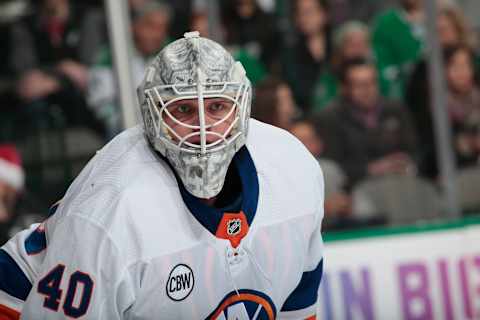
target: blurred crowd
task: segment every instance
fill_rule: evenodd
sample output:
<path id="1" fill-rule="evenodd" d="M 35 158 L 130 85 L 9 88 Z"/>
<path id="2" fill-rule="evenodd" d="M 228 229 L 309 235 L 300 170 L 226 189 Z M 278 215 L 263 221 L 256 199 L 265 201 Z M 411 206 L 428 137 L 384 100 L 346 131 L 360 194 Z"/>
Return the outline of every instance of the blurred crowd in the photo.
<path id="1" fill-rule="evenodd" d="M 202 36 L 212 37 L 226 45 L 236 59 L 242 62 L 254 86 L 252 117 L 289 131 L 302 141 L 321 164 L 326 178 L 325 228 L 340 229 L 371 225 L 389 225 L 417 222 L 423 219 L 441 218 L 446 212 L 439 187 L 439 176 L 428 73 L 430 49 L 427 40 L 425 0 L 239 0 L 217 1 L 217 8 L 208 0 L 129 0 L 132 37 L 132 55 L 133 82 L 139 84 L 145 66 L 162 47 L 188 30 L 198 30 Z M 122 130 L 122 119 L 106 16 L 103 0 L 2 0 L 0 4 L 1 65 L 0 72 L 0 167 L 15 162 L 21 176 L 10 180 L 0 173 L 0 225 L 19 224 L 18 216 L 47 211 L 44 207 L 61 195 L 75 173 L 71 163 L 73 154 L 78 157 L 78 150 L 86 150 L 79 162 L 91 156 L 79 129 L 88 134 L 100 146 Z M 480 95 L 478 77 L 480 66 L 479 34 L 480 4 L 479 0 L 438 0 L 437 32 L 442 50 L 447 87 L 447 112 L 453 133 L 452 148 L 458 170 L 469 170 L 466 181 L 457 181 L 459 189 L 471 189 L 468 184 L 480 183 Z M 67 175 L 63 169 L 49 175 L 65 177 L 57 191 L 38 171 L 69 162 Z M 463 212 L 480 211 L 480 191 L 461 203 Z M 22 202 L 36 205 L 30 209 L 16 209 Z M 52 160 L 48 155 L 56 150 L 58 157 Z M 24 170 L 19 159 L 27 157 Z"/>

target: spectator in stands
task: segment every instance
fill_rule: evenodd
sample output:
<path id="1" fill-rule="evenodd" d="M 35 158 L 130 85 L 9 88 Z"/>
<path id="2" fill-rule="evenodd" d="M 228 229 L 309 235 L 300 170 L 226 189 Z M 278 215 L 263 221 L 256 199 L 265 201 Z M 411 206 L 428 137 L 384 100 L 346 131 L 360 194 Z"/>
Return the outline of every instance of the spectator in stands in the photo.
<path id="1" fill-rule="evenodd" d="M 26 201 L 24 193 L 25 176 L 20 155 L 14 145 L 10 144 L 0 144 L 0 244 L 4 243 L 20 228 L 28 227 L 25 223 L 31 223 L 41 221 L 44 217 L 37 214 L 32 214 L 33 211 L 27 210 Z M 34 210 L 40 210 L 39 207 Z"/>
<path id="2" fill-rule="evenodd" d="M 86 107 L 83 96 L 87 81 L 87 67 L 93 60 L 99 46 L 103 41 L 104 29 L 102 16 L 100 12 L 67 0 L 42 0 L 37 4 L 32 13 L 19 21 L 12 26 L 10 37 L 11 41 L 9 58 L 10 66 L 17 77 L 16 92 L 23 106 L 18 112 L 37 110 L 39 105 L 43 114 L 48 113 L 48 108 L 53 105 L 60 106 L 69 124 L 76 125 L 90 124 L 96 130 L 102 130 Z"/>
<path id="3" fill-rule="evenodd" d="M 267 76 L 267 70 L 263 63 L 257 58 L 251 54 L 243 47 L 233 45 L 235 46 L 226 46 L 226 48 L 231 53 L 235 60 L 241 62 L 244 67 L 248 77 L 254 86 Z M 191 17 L 190 26 L 190 30 L 194 30 L 199 31 L 200 35 L 204 37 L 211 38 L 209 22 L 207 14 L 204 12 L 194 12 Z M 217 32 L 220 32 L 222 39 L 225 35 L 225 29 L 222 23 L 217 28 Z"/>
<path id="4" fill-rule="evenodd" d="M 255 91 L 252 109 L 252 117 L 256 119 L 275 126 L 288 130 L 297 114 L 297 109 L 290 89 L 288 85 L 282 81 L 276 78 L 268 78 L 258 85 Z"/>
<path id="5" fill-rule="evenodd" d="M 355 0 L 329 0 L 329 5 L 331 13 L 331 17 L 330 19 L 333 27 L 335 28 L 351 20 L 361 21 L 365 23 L 369 23 L 375 15 L 379 12 L 397 5 L 400 0 L 384 0 L 380 1 L 376 0 L 365 0 L 361 1 Z"/>
<path id="6" fill-rule="evenodd" d="M 447 108 L 454 135 L 453 139 L 455 152 L 457 160 L 457 165 L 461 168 L 479 164 L 480 156 L 479 142 L 480 140 L 480 89 L 475 85 L 474 78 L 474 57 L 472 52 L 469 47 L 463 46 L 458 46 L 446 49 L 444 54 L 446 67 L 446 75 L 448 90 Z"/>
<path id="7" fill-rule="evenodd" d="M 238 46 L 247 51 L 249 55 L 260 60 L 263 64 L 269 68 L 273 64 L 278 52 L 278 40 L 276 26 L 273 16 L 263 11 L 261 7 L 258 5 L 257 0 L 234 0 L 232 1 L 222 1 L 222 22 L 225 27 L 226 44 L 231 47 Z"/>
<path id="8" fill-rule="evenodd" d="M 421 175 L 430 178 L 436 178 L 438 171 L 436 160 L 436 154 L 432 116 L 430 106 L 430 97 L 427 63 L 424 58 L 420 63 L 418 63 L 408 84 L 406 95 L 407 106 L 409 107 L 419 136 L 419 145 L 421 145 L 419 156 L 419 171 Z M 462 13 L 456 6 L 448 5 L 443 5 L 440 9 L 438 17 L 437 24 L 439 39 L 443 49 L 447 51 L 451 51 L 449 48 L 463 47 L 468 48 L 470 52 L 474 53 L 476 48 L 473 34 Z M 473 60 L 480 61 L 478 55 Z"/>
<path id="9" fill-rule="evenodd" d="M 474 61 L 475 69 L 478 73 L 480 70 L 480 55 L 477 36 L 461 9 L 455 5 L 451 4 L 444 4 L 440 10 L 437 21 L 437 26 L 439 39 L 443 48 L 458 46 L 465 46 L 469 48 L 474 56 Z"/>
<path id="10" fill-rule="evenodd" d="M 23 188 L 25 178 L 20 156 L 14 145 L 2 144 L 0 146 L 0 223 L 4 224 L 12 219 L 15 204 L 19 194 Z"/>
<path id="11" fill-rule="evenodd" d="M 324 157 L 324 142 L 320 136 L 312 121 L 309 118 L 295 121 L 289 131 L 298 138 L 318 161 L 322 169 L 326 183 L 325 186 L 325 215 L 326 219 L 324 223 L 328 226 L 338 225 L 340 221 L 345 221 L 345 218 L 351 215 L 352 204 L 350 195 L 345 190 L 346 182 L 346 178 L 345 174 L 339 166 L 333 161 Z"/>
<path id="12" fill-rule="evenodd" d="M 372 32 L 372 41 L 380 72 L 380 77 L 387 79 L 381 92 L 385 92 L 387 97 L 397 99 L 403 99 L 404 95 L 405 87 L 414 66 L 422 56 L 425 34 L 423 4 L 423 0 L 401 0 L 401 7 L 398 9 L 391 9 L 379 15 L 374 22 Z"/>
<path id="13" fill-rule="evenodd" d="M 464 45 L 473 46 L 474 39 L 463 14 L 458 7 L 451 5 L 443 5 L 439 11 L 437 22 L 437 29 L 441 45 L 444 47 L 459 45 Z"/>
<path id="14" fill-rule="evenodd" d="M 480 2 L 477 0 L 458 0 L 460 1 L 456 1 L 462 12 L 463 12 L 470 23 L 473 31 L 474 29 L 476 33 L 477 40 L 480 40 L 480 35 L 478 34 L 480 31 L 480 20 L 478 14 L 480 11 Z"/>
<path id="15" fill-rule="evenodd" d="M 325 71 L 331 56 L 332 47 L 331 40 L 331 34 L 328 22 L 328 13 L 326 2 L 322 0 L 295 0 L 293 3 L 293 11 L 298 34 L 295 42 L 287 46 L 283 52 L 283 61 L 282 65 L 285 78 L 289 84 L 293 91 L 295 99 L 300 108 L 306 112 L 310 111 L 314 85 L 320 74 Z"/>
<path id="16" fill-rule="evenodd" d="M 379 92 L 377 70 L 374 64 L 362 58 L 347 61 L 343 64 L 341 73 L 342 95 L 329 107 L 323 110 L 317 117 L 317 125 L 325 141 L 325 156 L 337 162 L 346 173 L 351 187 L 366 177 L 388 174 L 399 174 L 410 173 L 415 170 L 415 151 L 416 139 L 408 112 L 404 106 L 382 98 Z"/>
<path id="17" fill-rule="evenodd" d="M 8 63 L 5 63 L 9 60 L 10 48 L 9 29 L 10 25 L 25 15 L 28 8 L 26 0 L 17 0 L 15 1 L 0 1 L 0 48 L 3 48 L 0 52 L 0 61 L 3 61 L 0 65 L 0 107 L 3 114 L 7 112 L 15 112 L 7 109 L 7 107 L 12 107 L 12 88 L 14 84 L 12 71 Z M 8 123 L 10 119 L 4 119 L 7 117 L 2 117 L 0 120 L 0 128 L 4 129 L 4 122 Z"/>
<path id="18" fill-rule="evenodd" d="M 182 37 L 185 32 L 192 31 L 187 27 L 189 27 L 190 17 L 195 8 L 199 3 L 204 4 L 207 2 L 203 0 L 168 0 L 170 1 L 160 0 L 166 2 L 170 5 L 172 11 L 169 26 L 169 34 L 172 39 L 175 39 L 179 37 Z"/>
<path id="19" fill-rule="evenodd" d="M 132 31 L 134 43 L 133 57 L 131 61 L 133 72 L 133 80 L 135 87 L 141 82 L 144 72 L 146 66 L 158 51 L 170 41 L 168 30 L 171 14 L 170 7 L 165 3 L 153 0 L 145 0 L 147 1 L 135 2 L 131 10 Z M 107 130 L 107 134 L 106 138 L 109 139 L 122 130 L 122 119 L 117 88 L 114 77 L 112 56 L 110 48 L 104 48 L 98 58 L 98 62 L 89 70 L 88 95 L 88 101 L 90 106 L 94 111 L 97 116 L 104 124 Z"/>
<path id="20" fill-rule="evenodd" d="M 368 25 L 358 21 L 350 21 L 341 26 L 334 34 L 334 53 L 332 60 L 337 67 L 341 65 L 346 60 L 357 58 L 368 58 L 372 57 L 372 50 L 370 44 L 370 37 Z"/>
<path id="21" fill-rule="evenodd" d="M 370 37 L 368 25 L 358 21 L 351 21 L 342 25 L 334 34 L 333 41 L 334 45 L 331 65 L 327 67 L 325 71 L 321 73 L 315 84 L 313 95 L 312 108 L 312 112 L 318 112 L 331 102 L 337 95 L 340 87 L 338 74 L 340 67 L 344 61 L 356 58 L 374 59 L 373 52 L 370 45 Z"/>

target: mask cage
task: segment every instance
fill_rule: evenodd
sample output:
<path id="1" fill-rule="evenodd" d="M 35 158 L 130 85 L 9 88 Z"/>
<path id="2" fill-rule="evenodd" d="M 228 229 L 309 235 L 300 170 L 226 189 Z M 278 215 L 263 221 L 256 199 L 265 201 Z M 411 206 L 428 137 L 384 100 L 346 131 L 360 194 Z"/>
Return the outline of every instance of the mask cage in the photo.
<path id="1" fill-rule="evenodd" d="M 211 82 L 207 83 L 200 83 L 173 85 L 163 85 L 150 88 L 145 90 L 146 98 L 149 112 L 152 120 L 155 131 L 155 136 L 168 147 L 190 153 L 203 154 L 209 153 L 221 150 L 238 139 L 241 135 L 246 133 L 246 110 L 250 97 L 250 87 L 248 83 L 232 82 L 224 82 L 218 83 Z M 174 117 L 168 110 L 168 106 L 175 102 L 189 99 L 197 99 L 198 103 L 198 113 L 199 125 L 194 125 L 183 122 Z M 233 103 L 232 107 L 227 114 L 217 121 L 208 125 L 205 124 L 205 119 L 204 100 L 209 98 L 223 98 Z M 194 130 L 194 131 L 182 137 L 164 121 L 164 117 L 168 117 L 178 125 Z M 224 122 L 232 116 L 234 113 L 234 119 L 227 129 L 222 133 L 218 133 L 208 130 Z M 189 142 L 188 139 L 199 134 L 202 141 L 198 144 Z M 213 135 L 219 138 L 215 141 L 210 143 L 206 142 L 206 135 Z M 177 141 L 171 136 L 173 135 Z"/>

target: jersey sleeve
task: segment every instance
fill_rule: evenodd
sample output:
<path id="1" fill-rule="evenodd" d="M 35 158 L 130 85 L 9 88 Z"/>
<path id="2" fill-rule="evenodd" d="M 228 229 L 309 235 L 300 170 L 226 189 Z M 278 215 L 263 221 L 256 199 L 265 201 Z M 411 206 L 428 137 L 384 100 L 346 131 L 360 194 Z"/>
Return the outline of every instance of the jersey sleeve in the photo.
<path id="1" fill-rule="evenodd" d="M 32 284 L 43 261 L 45 253 L 42 249 L 42 240 L 44 240 L 43 224 L 34 224 L 29 228 L 18 233 L 0 248 L 0 320 L 6 320 L 19 319 L 24 303 L 32 288 Z"/>
<path id="2" fill-rule="evenodd" d="M 324 199 L 324 184 L 323 175 L 320 169 L 317 181 L 319 187 L 318 192 L 318 201 L 316 207 L 315 219 L 308 243 L 308 247 L 305 267 L 300 281 L 296 288 L 292 291 L 283 305 L 279 314 L 279 319 L 296 319 L 294 320 L 305 319 L 312 320 L 316 318 L 316 312 L 319 286 L 323 273 L 323 242 L 321 234 L 321 226 L 324 211 L 323 207 Z"/>
<path id="3" fill-rule="evenodd" d="M 108 232 L 101 226 L 82 216 L 69 215 L 57 221 L 54 232 L 48 233 L 49 237 L 44 260 L 37 276 L 32 284 L 31 291 L 23 305 L 22 318 L 29 319 L 64 319 L 68 318 L 95 319 L 123 319 L 125 311 L 131 306 L 134 300 L 133 285 L 128 270 L 128 266 L 119 247 L 115 245 Z"/>

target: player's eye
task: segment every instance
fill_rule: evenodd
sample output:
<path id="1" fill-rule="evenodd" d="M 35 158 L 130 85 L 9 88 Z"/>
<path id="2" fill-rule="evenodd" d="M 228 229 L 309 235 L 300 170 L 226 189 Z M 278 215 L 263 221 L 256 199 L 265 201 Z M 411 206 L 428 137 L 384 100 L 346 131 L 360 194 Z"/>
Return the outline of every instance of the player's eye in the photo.
<path id="1" fill-rule="evenodd" d="M 210 112 L 219 112 L 225 109 L 225 105 L 222 103 L 217 102 L 210 104 L 208 108 Z"/>
<path id="2" fill-rule="evenodd" d="M 181 104 L 176 107 L 176 111 L 182 114 L 185 114 L 191 112 L 192 108 L 190 105 L 185 104 Z"/>
<path id="3" fill-rule="evenodd" d="M 169 113 L 171 117 L 176 119 L 180 121 L 187 121 L 191 119 L 195 116 L 197 108 L 193 104 L 186 102 L 180 102 L 171 105 L 167 107 Z"/>

